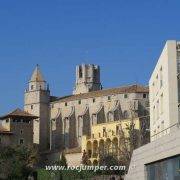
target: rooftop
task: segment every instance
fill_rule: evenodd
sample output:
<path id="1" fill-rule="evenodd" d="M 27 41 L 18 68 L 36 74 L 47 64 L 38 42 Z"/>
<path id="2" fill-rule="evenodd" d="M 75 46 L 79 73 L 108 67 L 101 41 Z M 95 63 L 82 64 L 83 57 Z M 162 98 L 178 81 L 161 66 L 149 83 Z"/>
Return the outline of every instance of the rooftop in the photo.
<path id="1" fill-rule="evenodd" d="M 97 97 L 104 96 L 112 95 L 116 94 L 131 93 L 149 93 L 149 88 L 146 86 L 139 85 L 135 84 L 136 85 L 123 86 L 115 88 L 106 89 L 95 91 L 91 91 L 93 92 L 79 94 L 66 96 L 58 98 L 55 99 L 50 102 L 53 102 L 59 101 L 63 102 L 76 100 L 81 99 Z"/>
<path id="2" fill-rule="evenodd" d="M 18 108 L 13 111 L 7 114 L 0 117 L 0 121 L 1 120 L 12 117 L 25 117 L 30 119 L 34 119 L 38 118 L 38 117 L 29 113 Z"/>
<path id="3" fill-rule="evenodd" d="M 30 81 L 33 82 L 44 82 L 45 81 L 39 67 L 39 65 L 37 65 L 31 77 Z"/>

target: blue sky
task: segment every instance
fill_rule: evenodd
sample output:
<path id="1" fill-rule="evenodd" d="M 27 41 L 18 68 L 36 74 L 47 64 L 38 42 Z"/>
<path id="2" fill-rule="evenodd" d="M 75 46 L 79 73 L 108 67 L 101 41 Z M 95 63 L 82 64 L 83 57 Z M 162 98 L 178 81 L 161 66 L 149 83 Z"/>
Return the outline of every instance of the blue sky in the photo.
<path id="1" fill-rule="evenodd" d="M 0 0 L 0 80 L 1 84 L 0 103 L 0 115 L 17 107 L 23 107 L 23 101 L 24 91 L 31 74 L 36 64 L 40 64 L 41 69 L 46 79 L 49 83 L 53 95 L 61 96 L 71 94 L 74 85 L 75 77 L 75 65 L 83 63 L 93 63 L 101 66 L 101 80 L 104 88 L 114 87 L 126 84 L 138 83 L 147 84 L 151 73 L 163 47 L 166 40 L 171 39 L 175 39 L 180 40 L 180 29 L 179 14 L 180 1 L 176 0 L 150 0 L 152 1 L 140 0 L 135 1 L 129 0 L 33 0 L 29 1 L 19 0 Z"/>

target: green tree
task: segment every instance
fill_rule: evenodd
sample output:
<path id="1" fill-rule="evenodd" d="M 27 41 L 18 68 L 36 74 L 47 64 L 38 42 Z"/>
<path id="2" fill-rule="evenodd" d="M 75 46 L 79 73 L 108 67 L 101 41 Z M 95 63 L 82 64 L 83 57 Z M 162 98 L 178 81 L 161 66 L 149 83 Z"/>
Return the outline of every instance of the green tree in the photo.
<path id="1" fill-rule="evenodd" d="M 38 150 L 33 147 L 24 147 L 18 146 L 20 147 L 13 147 L 15 148 L 9 147 L 4 147 L 0 149 L 0 161 L 1 163 L 0 168 L 0 172 L 5 175 L 8 179 L 27 179 L 28 175 L 33 171 L 33 167 L 36 162 L 38 161 L 37 151 Z"/>

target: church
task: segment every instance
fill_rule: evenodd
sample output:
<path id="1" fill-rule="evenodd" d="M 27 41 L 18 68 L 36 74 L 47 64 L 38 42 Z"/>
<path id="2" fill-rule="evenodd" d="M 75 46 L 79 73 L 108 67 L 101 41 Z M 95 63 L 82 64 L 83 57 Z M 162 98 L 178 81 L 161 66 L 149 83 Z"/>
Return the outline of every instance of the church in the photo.
<path id="1" fill-rule="evenodd" d="M 117 121 L 134 117 L 147 117 L 149 114 L 149 90 L 147 86 L 137 85 L 138 84 L 106 89 L 103 89 L 100 78 L 100 67 L 93 64 L 84 64 L 76 66 L 76 80 L 72 94 L 62 97 L 56 97 L 51 94 L 48 85 L 43 76 L 38 65 L 36 67 L 29 81 L 27 89 L 25 90 L 24 107 L 24 111 L 39 117 L 33 121 L 33 130 L 34 134 L 33 138 L 33 142 L 39 146 L 40 151 L 53 150 L 62 151 L 60 150 L 79 148 L 82 152 L 82 136 L 91 136 L 91 130 L 93 125 Z"/>

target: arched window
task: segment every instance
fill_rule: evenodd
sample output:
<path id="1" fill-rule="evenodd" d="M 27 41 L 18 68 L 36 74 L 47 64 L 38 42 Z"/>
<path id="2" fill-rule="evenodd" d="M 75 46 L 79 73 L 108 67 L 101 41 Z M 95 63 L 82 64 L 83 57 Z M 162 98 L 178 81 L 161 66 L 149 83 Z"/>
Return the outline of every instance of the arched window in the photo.
<path id="1" fill-rule="evenodd" d="M 108 112 L 107 116 L 108 120 L 108 122 L 114 121 L 114 113 L 112 112 Z"/>
<path id="2" fill-rule="evenodd" d="M 129 116 L 127 111 L 124 111 L 124 117 L 126 120 Z"/>

